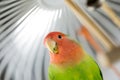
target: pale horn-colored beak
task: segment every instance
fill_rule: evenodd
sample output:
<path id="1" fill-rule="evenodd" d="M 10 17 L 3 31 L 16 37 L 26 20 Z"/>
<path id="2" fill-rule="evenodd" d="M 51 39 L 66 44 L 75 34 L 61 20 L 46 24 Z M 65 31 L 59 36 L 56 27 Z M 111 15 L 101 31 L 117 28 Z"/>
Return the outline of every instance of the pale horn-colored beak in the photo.
<path id="1" fill-rule="evenodd" d="M 58 48 L 57 44 L 54 40 L 50 39 L 47 39 L 46 41 L 46 45 L 48 49 L 51 53 L 57 54 L 58 52 Z"/>

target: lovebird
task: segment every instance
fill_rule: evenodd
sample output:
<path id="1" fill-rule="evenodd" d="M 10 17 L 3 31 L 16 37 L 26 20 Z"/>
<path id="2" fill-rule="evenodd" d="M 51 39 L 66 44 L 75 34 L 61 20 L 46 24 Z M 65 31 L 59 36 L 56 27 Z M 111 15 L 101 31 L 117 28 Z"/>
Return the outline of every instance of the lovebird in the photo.
<path id="1" fill-rule="evenodd" d="M 71 38 L 67 35 L 61 32 L 50 32 L 49 34 L 45 36 L 44 41 L 44 43 L 49 52 L 50 58 L 50 63 L 48 67 L 48 74 L 49 80 L 103 80 L 102 74 L 100 69 L 98 65 L 92 57 L 86 53 L 86 52 L 78 42 Z"/>

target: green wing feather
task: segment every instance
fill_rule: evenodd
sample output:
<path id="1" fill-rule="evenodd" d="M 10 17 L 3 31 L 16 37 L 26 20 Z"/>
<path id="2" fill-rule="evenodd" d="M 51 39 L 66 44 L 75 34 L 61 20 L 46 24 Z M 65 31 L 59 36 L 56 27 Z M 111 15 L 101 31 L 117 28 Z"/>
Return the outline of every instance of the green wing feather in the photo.
<path id="1" fill-rule="evenodd" d="M 94 60 L 88 55 L 85 56 L 85 57 L 78 65 L 70 66 L 63 68 L 58 67 L 54 65 L 50 64 L 49 69 L 49 80 L 103 80 L 103 79 L 100 69 Z"/>

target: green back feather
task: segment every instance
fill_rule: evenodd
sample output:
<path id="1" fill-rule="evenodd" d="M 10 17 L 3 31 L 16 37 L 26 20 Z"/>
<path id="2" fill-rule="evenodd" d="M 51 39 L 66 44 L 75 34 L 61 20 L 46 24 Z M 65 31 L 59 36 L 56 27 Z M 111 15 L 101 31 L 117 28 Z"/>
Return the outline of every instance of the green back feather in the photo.
<path id="1" fill-rule="evenodd" d="M 86 55 L 85 57 L 78 65 L 70 66 L 62 68 L 59 67 L 54 65 L 50 64 L 49 69 L 49 80 L 103 80 L 101 72 L 97 64 L 96 63 L 90 56 Z"/>

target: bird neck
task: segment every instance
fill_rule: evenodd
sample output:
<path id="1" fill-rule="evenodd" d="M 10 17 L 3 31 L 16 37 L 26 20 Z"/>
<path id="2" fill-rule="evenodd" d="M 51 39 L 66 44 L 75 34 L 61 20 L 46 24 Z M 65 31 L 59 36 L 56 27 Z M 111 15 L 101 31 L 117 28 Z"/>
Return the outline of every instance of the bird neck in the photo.
<path id="1" fill-rule="evenodd" d="M 50 63 L 58 66 L 71 66 L 79 63 L 80 61 L 80 59 L 81 61 L 84 55 L 83 49 L 79 46 L 77 45 L 73 45 L 71 49 L 69 49 L 65 47 L 64 49 L 62 48 L 61 47 L 61 52 L 60 50 L 58 54 L 54 54 L 50 53 Z"/>

